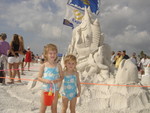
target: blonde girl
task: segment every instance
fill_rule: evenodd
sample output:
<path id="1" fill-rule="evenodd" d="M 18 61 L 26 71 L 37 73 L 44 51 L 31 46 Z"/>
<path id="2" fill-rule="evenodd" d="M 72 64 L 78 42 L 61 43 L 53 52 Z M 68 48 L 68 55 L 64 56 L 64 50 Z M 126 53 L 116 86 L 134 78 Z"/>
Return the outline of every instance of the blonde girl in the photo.
<path id="1" fill-rule="evenodd" d="M 21 69 L 21 74 L 24 75 L 23 71 L 24 71 L 23 67 L 24 63 L 23 60 L 25 55 L 24 51 L 25 51 L 24 45 L 24 41 L 22 36 L 19 36 L 20 48 L 19 47 L 20 52 L 19 53 L 19 57 Z"/>
<path id="2" fill-rule="evenodd" d="M 76 67 L 77 63 L 76 58 L 74 55 L 67 55 L 64 59 L 65 70 L 63 72 L 63 88 L 62 103 L 62 112 L 60 113 L 66 113 L 68 106 L 69 101 L 70 103 L 70 108 L 69 106 L 71 113 L 75 113 L 75 109 L 77 98 L 78 97 L 80 96 L 81 88 L 79 76 L 78 72 L 76 71 Z"/>
<path id="3" fill-rule="evenodd" d="M 61 84 L 62 79 L 60 75 L 61 75 L 62 71 L 61 65 L 56 63 L 57 55 L 58 51 L 56 45 L 52 44 L 49 44 L 44 47 L 44 57 L 46 61 L 41 65 L 39 73 L 38 80 L 42 82 L 43 84 L 42 89 L 41 100 L 41 104 L 40 113 L 45 113 L 47 106 L 44 105 L 44 92 L 49 92 L 51 82 L 52 83 L 54 83 L 53 89 L 55 89 L 55 93 L 54 90 L 52 91 L 56 94 L 55 95 L 53 102 L 51 106 L 51 113 L 57 113 L 57 107 L 58 97 L 60 86 L 60 82 Z"/>

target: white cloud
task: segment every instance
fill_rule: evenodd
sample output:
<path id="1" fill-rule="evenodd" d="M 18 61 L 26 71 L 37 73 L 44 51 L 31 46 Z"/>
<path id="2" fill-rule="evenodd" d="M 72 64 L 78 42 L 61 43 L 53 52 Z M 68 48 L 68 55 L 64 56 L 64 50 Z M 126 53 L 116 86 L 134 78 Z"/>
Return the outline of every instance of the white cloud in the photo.
<path id="1" fill-rule="evenodd" d="M 44 24 L 41 26 L 42 32 L 43 37 L 50 38 L 56 38 L 60 37 L 61 33 L 61 31 L 60 27 L 54 26 L 49 25 L 51 24 Z"/>
<path id="2" fill-rule="evenodd" d="M 138 52 L 138 53 L 142 50 L 148 50 L 150 48 L 147 48 L 150 41 L 150 37 L 149 39 L 150 34 L 146 31 L 142 31 L 138 32 L 135 26 L 130 26 L 132 25 L 128 26 L 127 27 L 122 34 L 119 34 L 114 37 L 111 41 L 112 41 L 111 43 L 111 47 L 116 49 L 117 50 L 125 50 L 123 49 L 127 50 L 127 52 L 131 54 L 133 52 Z M 147 52 L 149 51 L 145 51 Z"/>
<path id="3" fill-rule="evenodd" d="M 131 52 L 135 51 L 139 53 L 142 49 L 143 50 L 149 54 L 150 54 L 150 49 L 148 45 L 149 45 L 150 41 L 150 27 L 149 29 L 150 23 L 149 24 L 150 16 L 150 12 L 149 14 L 150 6 L 149 8 L 150 2 L 147 0 L 142 0 L 144 1 L 136 0 L 114 0 L 112 1 L 108 0 L 104 0 L 106 1 L 102 1 L 102 5 L 101 16 L 100 16 L 102 31 L 104 32 L 105 36 L 105 41 L 109 44 L 111 45 L 112 49 L 117 51 L 120 50 L 126 49 L 129 53 L 133 53 Z"/>

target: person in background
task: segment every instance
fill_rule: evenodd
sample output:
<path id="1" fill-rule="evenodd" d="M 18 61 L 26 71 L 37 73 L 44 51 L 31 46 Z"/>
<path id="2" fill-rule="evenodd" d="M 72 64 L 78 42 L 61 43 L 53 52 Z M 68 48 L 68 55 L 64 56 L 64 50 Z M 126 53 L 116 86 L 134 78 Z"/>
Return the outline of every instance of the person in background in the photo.
<path id="1" fill-rule="evenodd" d="M 141 58 L 141 62 L 144 68 L 145 67 L 148 65 L 149 59 L 148 59 L 146 54 L 145 53 L 142 59 Z"/>
<path id="2" fill-rule="evenodd" d="M 116 52 L 112 51 L 111 60 L 112 64 L 116 65 L 115 64 L 115 53 Z"/>
<path id="3" fill-rule="evenodd" d="M 140 72 L 141 72 L 141 75 L 145 74 L 144 73 L 145 68 L 147 67 L 149 63 L 149 59 L 148 59 L 146 54 L 144 54 L 143 58 L 141 60 L 141 64 L 142 64 Z"/>
<path id="4" fill-rule="evenodd" d="M 65 70 L 63 72 L 63 80 L 64 80 L 63 84 L 64 88 L 63 86 L 62 102 L 62 112 L 60 113 L 66 113 L 68 107 L 69 101 L 70 103 L 70 113 L 75 113 L 75 109 L 77 100 L 77 97 L 80 97 L 81 89 L 80 81 L 79 76 L 79 74 L 76 69 L 77 61 L 76 57 L 73 55 L 67 55 L 64 59 Z"/>
<path id="5" fill-rule="evenodd" d="M 38 63 L 38 59 L 40 59 L 39 55 L 37 53 L 35 57 L 35 62 Z"/>
<path id="6" fill-rule="evenodd" d="M 115 59 L 116 64 L 115 62 L 115 68 L 118 69 L 119 65 L 122 60 L 122 58 L 121 51 L 118 51 L 116 56 Z"/>
<path id="7" fill-rule="evenodd" d="M 19 54 L 20 63 L 21 69 L 21 74 L 24 75 L 26 75 L 23 73 L 24 69 L 23 70 L 24 61 L 23 61 L 26 51 L 24 47 L 24 41 L 22 36 L 19 36 L 20 47 L 19 50 L 20 51 Z M 18 68 L 19 68 L 19 67 L 18 66 Z"/>
<path id="8" fill-rule="evenodd" d="M 10 48 L 10 46 L 8 42 L 4 40 L 8 39 L 7 38 L 7 37 L 6 33 L 1 33 L 0 36 L 0 66 L 4 68 L 0 68 L 5 71 L 1 71 L 1 73 L 4 73 L 0 75 L 4 75 L 1 77 L 6 77 L 7 72 L 6 74 L 7 64 L 7 59 L 8 51 Z M 3 79 L 1 80 L 3 85 L 5 84 L 5 78 L 1 78 Z"/>
<path id="9" fill-rule="evenodd" d="M 150 58 L 148 58 L 148 63 L 147 67 L 150 67 Z"/>
<path id="10" fill-rule="evenodd" d="M 18 34 L 14 34 L 12 38 L 12 41 L 10 43 L 10 48 L 8 56 L 8 61 L 9 73 L 11 80 L 10 78 L 10 82 L 7 83 L 10 84 L 14 84 L 14 79 L 17 73 L 19 79 L 19 83 L 21 79 L 20 78 L 20 74 L 18 70 L 17 72 L 19 65 L 19 51 L 20 53 L 19 48 L 20 48 L 19 35 Z"/>
<path id="11" fill-rule="evenodd" d="M 36 63 L 36 57 L 32 51 L 31 50 L 32 56 L 32 63 Z"/>
<path id="12" fill-rule="evenodd" d="M 137 61 L 136 53 L 134 51 L 132 55 L 130 58 L 130 59 L 137 67 L 138 62 Z"/>
<path id="13" fill-rule="evenodd" d="M 54 83 L 53 87 L 52 88 L 52 92 L 55 94 L 54 99 L 51 106 L 51 113 L 57 113 L 57 110 L 58 96 L 61 84 L 62 79 L 61 77 L 62 69 L 61 65 L 56 62 L 58 50 L 57 51 L 57 46 L 53 44 L 48 44 L 44 47 L 44 51 L 45 63 L 42 64 L 40 68 L 39 73 L 38 80 L 43 83 L 42 88 L 41 100 L 41 104 L 40 113 L 45 113 L 47 108 L 47 107 L 44 103 L 44 94 L 45 92 L 49 92 L 50 90 L 50 84 Z"/>
<path id="14" fill-rule="evenodd" d="M 44 62 L 44 56 L 42 52 L 41 59 L 41 64 L 45 63 Z"/>
<path id="15" fill-rule="evenodd" d="M 129 59 L 130 57 L 126 54 L 126 50 L 123 50 L 122 53 L 122 59 Z"/>
<path id="16" fill-rule="evenodd" d="M 30 47 L 28 47 L 25 57 L 25 63 L 24 68 L 27 64 L 28 66 L 28 71 L 30 71 L 30 64 L 32 61 L 32 52 L 30 51 Z"/>

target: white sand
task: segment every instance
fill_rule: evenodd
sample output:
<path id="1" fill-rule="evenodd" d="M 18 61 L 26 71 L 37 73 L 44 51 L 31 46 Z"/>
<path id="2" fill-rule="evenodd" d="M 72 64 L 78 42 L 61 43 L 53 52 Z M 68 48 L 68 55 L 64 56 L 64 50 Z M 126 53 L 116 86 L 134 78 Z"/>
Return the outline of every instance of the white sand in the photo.
<path id="1" fill-rule="evenodd" d="M 38 113 L 39 105 L 39 101 L 37 93 L 28 89 L 27 85 L 29 81 L 22 80 L 22 83 L 8 84 L 5 86 L 0 85 L 0 92 L 1 96 L 0 97 L 0 109 L 1 113 Z M 31 69 L 31 71 L 25 71 L 25 75 L 21 75 L 21 78 L 25 78 L 32 79 L 37 75 L 38 68 L 33 68 L 35 69 Z M 33 65 L 30 67 L 36 67 L 39 65 Z M 6 81 L 9 81 L 7 78 Z"/>
<path id="2" fill-rule="evenodd" d="M 133 109 L 133 113 L 149 113 L 150 111 L 149 105 L 150 103 L 148 102 L 147 101 L 144 103 L 149 103 L 149 104 L 144 105 L 140 104 L 135 104 L 131 101 L 137 100 L 139 99 L 134 97 L 139 97 L 137 96 L 133 97 L 133 98 L 129 99 L 133 105 L 137 105 L 140 109 L 134 106 L 129 106 L 132 107 L 130 110 L 128 105 L 126 104 L 130 102 L 123 101 L 126 103 L 124 103 L 120 101 L 124 99 L 122 98 L 128 98 L 130 94 L 130 88 L 123 87 L 119 87 L 97 86 L 85 85 L 81 85 L 84 93 L 82 93 L 81 97 L 78 101 L 77 108 L 76 106 L 77 112 L 75 113 L 128 113 L 132 111 Z M 16 83 L 12 85 L 6 84 L 8 85 L 4 86 L 0 85 L 0 113 L 39 113 L 40 101 L 40 91 L 41 83 L 39 82 L 38 81 L 35 87 L 31 89 L 32 83 L 32 81 L 30 81 L 22 80 L 22 83 Z M 31 79 L 35 79 L 38 75 L 39 64 L 34 64 L 30 67 L 34 67 L 29 71 L 25 71 L 25 75 L 22 75 L 21 78 Z M 139 93 L 141 89 L 142 88 L 131 88 L 133 89 L 131 90 L 136 89 L 134 95 L 138 95 L 138 93 L 142 96 L 144 100 L 147 100 L 145 96 L 144 93 Z M 58 108 L 58 113 L 61 113 L 61 99 L 59 99 Z M 51 113 L 50 111 L 50 107 L 49 106 L 46 113 Z M 96 92 L 94 94 L 94 99 L 92 93 L 92 92 Z M 90 96 L 89 91 L 92 91 Z M 69 109 L 67 113 L 71 113 L 69 111 Z M 111 83 L 111 80 L 108 82 Z M 8 81 L 8 80 L 9 79 L 5 80 Z M 93 100 L 90 99 L 93 98 Z M 137 94 L 135 93 L 138 92 Z M 144 108 L 142 107 L 145 106 Z"/>
<path id="3" fill-rule="evenodd" d="M 13 84 L 7 84 L 4 86 L 0 84 L 0 113 L 39 113 L 40 103 L 40 99 L 41 89 L 40 91 L 41 83 L 39 82 L 37 82 L 35 87 L 33 88 L 31 88 L 33 82 L 31 81 L 22 80 L 22 83 L 16 83 L 12 85 Z M 32 64 L 31 67 L 32 68 L 31 71 L 24 71 L 25 75 L 21 75 L 21 78 L 24 79 L 35 79 L 38 75 L 38 71 L 40 64 Z M 61 99 L 59 99 L 58 106 L 58 113 L 62 112 L 61 111 Z M 50 107 L 48 107 L 46 113 L 51 113 Z M 9 81 L 7 78 L 6 81 Z M 15 81 L 17 81 L 16 79 Z M 69 111 L 67 112 L 69 113 Z M 77 113 L 79 113 L 78 111 Z"/>
<path id="4" fill-rule="evenodd" d="M 31 86 L 30 86 L 32 82 L 30 81 L 22 80 L 22 82 L 23 83 L 16 83 L 12 85 L 13 84 L 8 84 L 5 86 L 0 85 L 0 95 L 1 93 L 0 100 L 0 113 L 37 113 L 39 112 L 40 100 L 40 88 L 34 89 L 30 89 Z M 32 64 L 32 68 L 31 71 L 25 71 L 25 75 L 21 75 L 21 78 L 24 79 L 22 78 L 30 79 L 34 79 L 36 76 L 37 78 L 38 70 L 40 64 Z M 8 79 L 5 81 L 9 81 Z M 47 111 L 49 111 L 48 109 Z"/>

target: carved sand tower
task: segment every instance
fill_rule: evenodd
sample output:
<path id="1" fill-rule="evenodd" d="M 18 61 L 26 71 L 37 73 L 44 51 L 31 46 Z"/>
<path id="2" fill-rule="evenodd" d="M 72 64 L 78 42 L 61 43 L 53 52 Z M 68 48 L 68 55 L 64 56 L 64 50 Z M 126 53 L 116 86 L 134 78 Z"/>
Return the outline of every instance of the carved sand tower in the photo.
<path id="1" fill-rule="evenodd" d="M 113 73 L 113 68 L 112 68 L 110 59 L 111 57 L 111 49 L 109 45 L 104 43 L 104 36 L 101 32 L 100 25 L 98 19 L 93 20 L 90 15 L 91 12 L 89 10 L 85 9 L 85 14 L 84 16 L 81 24 L 73 30 L 72 40 L 68 48 L 68 53 L 66 54 L 73 54 L 77 57 L 78 63 L 77 67 L 78 71 L 80 74 L 81 78 L 81 82 L 89 83 L 93 83 L 106 84 L 106 85 L 82 85 L 82 92 L 77 108 L 77 113 L 150 113 L 150 94 L 147 89 L 140 87 L 118 86 L 114 86 L 108 85 L 107 84 L 130 85 L 139 85 L 138 72 L 134 64 L 129 60 L 122 61 L 116 74 Z"/>

